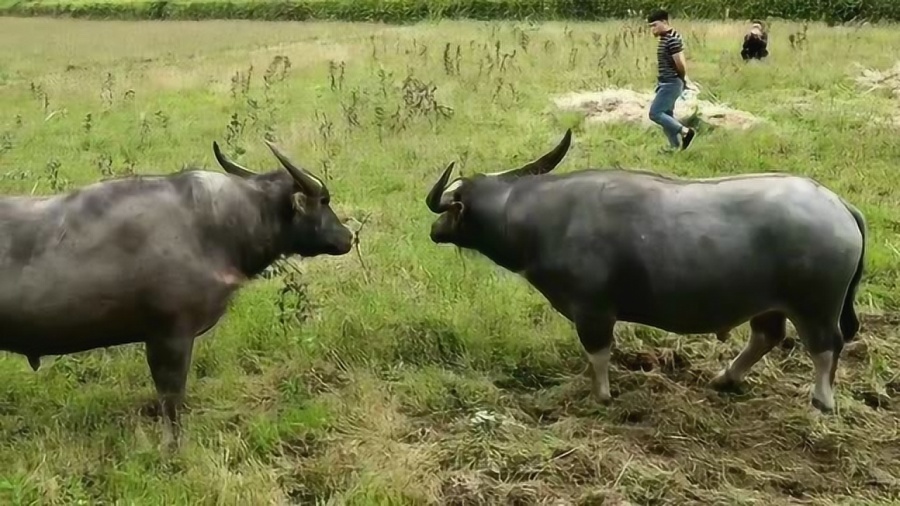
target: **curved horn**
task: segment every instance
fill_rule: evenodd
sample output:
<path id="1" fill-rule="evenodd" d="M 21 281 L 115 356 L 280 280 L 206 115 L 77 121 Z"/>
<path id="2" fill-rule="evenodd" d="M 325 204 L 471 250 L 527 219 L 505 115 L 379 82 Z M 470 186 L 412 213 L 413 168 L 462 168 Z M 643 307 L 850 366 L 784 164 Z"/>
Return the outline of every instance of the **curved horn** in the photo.
<path id="1" fill-rule="evenodd" d="M 216 141 L 213 141 L 213 149 L 215 157 L 218 162 L 227 173 L 238 176 L 242 178 L 246 178 L 254 176 L 255 174 L 244 167 L 231 160 L 222 153 Z"/>
<path id="2" fill-rule="evenodd" d="M 519 168 L 495 173 L 485 174 L 486 176 L 505 177 L 517 178 L 526 175 L 537 175 L 549 173 L 560 163 L 567 153 L 571 143 L 572 131 L 570 127 L 560 142 L 555 148 L 538 159 L 527 164 Z"/>
<path id="3" fill-rule="evenodd" d="M 283 154 L 278 150 L 272 142 L 265 140 L 266 144 L 281 164 L 292 176 L 297 183 L 303 188 L 306 193 L 313 195 L 321 192 L 324 187 L 324 183 L 319 179 L 303 169 L 297 167 Z"/>
<path id="4" fill-rule="evenodd" d="M 445 189 L 451 173 L 455 165 L 455 162 L 451 162 L 445 169 L 443 173 L 431 189 L 426 199 L 426 203 L 429 209 L 434 213 L 439 214 L 446 210 L 448 204 L 443 197 Z"/>

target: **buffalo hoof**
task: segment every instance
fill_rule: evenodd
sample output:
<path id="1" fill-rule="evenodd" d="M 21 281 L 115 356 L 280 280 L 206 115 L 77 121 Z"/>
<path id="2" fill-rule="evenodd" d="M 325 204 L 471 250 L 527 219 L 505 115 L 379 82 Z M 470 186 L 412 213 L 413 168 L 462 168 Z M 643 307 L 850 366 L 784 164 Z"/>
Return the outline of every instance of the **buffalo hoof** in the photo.
<path id="1" fill-rule="evenodd" d="M 593 395 L 592 397 L 596 404 L 600 406 L 609 406 L 612 404 L 613 400 L 611 396 L 602 397 L 602 396 Z"/>
<path id="2" fill-rule="evenodd" d="M 159 449 L 161 454 L 171 456 L 179 453 L 185 444 L 185 438 L 183 434 L 174 434 L 167 430 L 163 432 L 160 442 L 159 440 Z"/>
<path id="3" fill-rule="evenodd" d="M 179 452 L 180 449 L 184 446 L 185 440 L 185 435 L 179 426 L 171 423 L 167 419 L 160 422 L 161 427 L 159 445 L 159 446 L 162 453 L 171 455 Z"/>
<path id="4" fill-rule="evenodd" d="M 716 391 L 727 393 L 739 393 L 742 391 L 740 382 L 734 380 L 724 371 L 722 371 L 714 378 L 709 382 L 709 386 Z"/>
<path id="5" fill-rule="evenodd" d="M 608 392 L 601 392 L 598 388 L 594 387 L 592 390 L 592 396 L 595 401 L 599 404 L 603 405 L 607 405 L 612 402 L 612 398 L 611 394 L 607 391 Z"/>
<path id="6" fill-rule="evenodd" d="M 161 439 L 159 442 L 159 452 L 164 455 L 170 455 L 174 453 L 177 449 L 178 445 L 177 441 L 171 434 L 166 431 L 163 431 Z"/>
<path id="7" fill-rule="evenodd" d="M 812 405 L 815 409 L 824 414 L 832 414 L 834 411 L 834 406 L 833 401 L 830 405 L 823 401 L 817 398 L 813 397 L 812 400 Z"/>

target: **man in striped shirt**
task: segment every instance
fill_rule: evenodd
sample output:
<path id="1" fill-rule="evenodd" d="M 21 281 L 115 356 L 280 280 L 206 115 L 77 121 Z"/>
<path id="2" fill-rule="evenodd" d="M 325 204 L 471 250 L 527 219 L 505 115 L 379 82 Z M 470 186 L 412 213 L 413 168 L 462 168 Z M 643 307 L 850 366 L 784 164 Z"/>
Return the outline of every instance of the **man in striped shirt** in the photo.
<path id="1" fill-rule="evenodd" d="M 684 54 L 684 45 L 681 35 L 669 25 L 669 14 L 662 9 L 649 14 L 648 19 L 652 34 L 659 38 L 657 53 L 658 69 L 656 95 L 650 106 L 649 117 L 653 122 L 661 125 L 672 149 L 686 149 L 690 144 L 696 133 L 693 129 L 683 126 L 674 116 L 674 109 L 675 103 L 686 87 L 686 68 Z"/>

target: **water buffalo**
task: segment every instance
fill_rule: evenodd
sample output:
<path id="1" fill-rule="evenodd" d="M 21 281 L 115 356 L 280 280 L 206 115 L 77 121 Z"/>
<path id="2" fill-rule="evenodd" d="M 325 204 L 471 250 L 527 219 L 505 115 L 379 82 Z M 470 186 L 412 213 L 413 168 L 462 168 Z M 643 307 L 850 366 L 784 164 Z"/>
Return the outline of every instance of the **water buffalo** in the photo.
<path id="1" fill-rule="evenodd" d="M 329 191 L 320 179 L 291 163 L 273 144 L 266 142 L 284 169 L 257 175 L 227 158 L 213 142 L 215 157 L 227 173 L 192 170 L 164 176 L 139 176 L 99 182 L 65 194 L 36 198 L 9 196 L 0 198 L 0 350 L 23 354 L 36 371 L 43 357 L 144 341 L 147 361 L 166 420 L 164 435 L 169 444 L 178 438 L 178 409 L 183 400 L 194 340 L 218 323 L 234 291 L 283 255 L 343 255 L 351 250 L 353 235 L 331 210 Z"/>
<path id="2" fill-rule="evenodd" d="M 721 337 L 748 319 L 752 333 L 744 349 L 710 383 L 719 390 L 737 386 L 751 367 L 785 337 L 786 318 L 792 321 L 815 366 L 812 405 L 826 413 L 834 408 L 833 388 L 838 358 L 845 342 L 852 340 L 860 327 L 853 305 L 864 264 L 866 225 L 863 216 L 853 205 L 809 178 L 783 174 L 756 174 L 704 179 L 675 179 L 644 171 L 587 169 L 564 174 L 547 174 L 561 162 L 571 144 L 571 130 L 552 151 L 518 169 L 449 180 L 454 164 L 448 165 L 425 199 L 429 210 L 440 215 L 431 226 L 431 241 L 476 250 L 507 270 L 518 273 L 547 298 L 552 307 L 574 323 L 591 365 L 593 393 L 600 402 L 611 399 L 608 372 L 615 322 L 624 320 L 679 334 L 715 333 Z"/>

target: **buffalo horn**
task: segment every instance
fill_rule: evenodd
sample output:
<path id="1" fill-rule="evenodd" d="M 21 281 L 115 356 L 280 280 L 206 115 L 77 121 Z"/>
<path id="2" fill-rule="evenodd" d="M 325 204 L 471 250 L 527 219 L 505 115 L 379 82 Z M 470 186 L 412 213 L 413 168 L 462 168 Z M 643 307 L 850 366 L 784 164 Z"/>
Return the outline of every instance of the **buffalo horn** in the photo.
<path id="1" fill-rule="evenodd" d="M 555 148 L 538 159 L 527 164 L 520 168 L 494 173 L 484 174 L 488 176 L 510 178 L 515 178 L 527 175 L 537 175 L 549 173 L 552 170 L 559 164 L 567 153 L 570 146 L 572 133 L 571 129 L 567 129 L 566 133 L 560 142 Z"/>
<path id="2" fill-rule="evenodd" d="M 285 169 L 291 174 L 294 179 L 308 194 L 313 195 L 318 194 L 323 189 L 324 185 L 322 181 L 305 170 L 296 166 L 269 141 L 265 140 L 266 144 Z"/>
<path id="3" fill-rule="evenodd" d="M 438 180 L 434 185 L 428 194 L 426 201 L 428 208 L 434 213 L 439 214 L 446 210 L 448 203 L 444 201 L 443 197 L 445 189 L 451 173 L 455 165 L 455 162 L 450 162 Z"/>
<path id="4" fill-rule="evenodd" d="M 237 163 L 231 160 L 222 153 L 216 141 L 213 141 L 213 149 L 215 157 L 218 162 L 227 173 L 238 176 L 242 178 L 246 178 L 254 176 L 255 174 Z"/>

